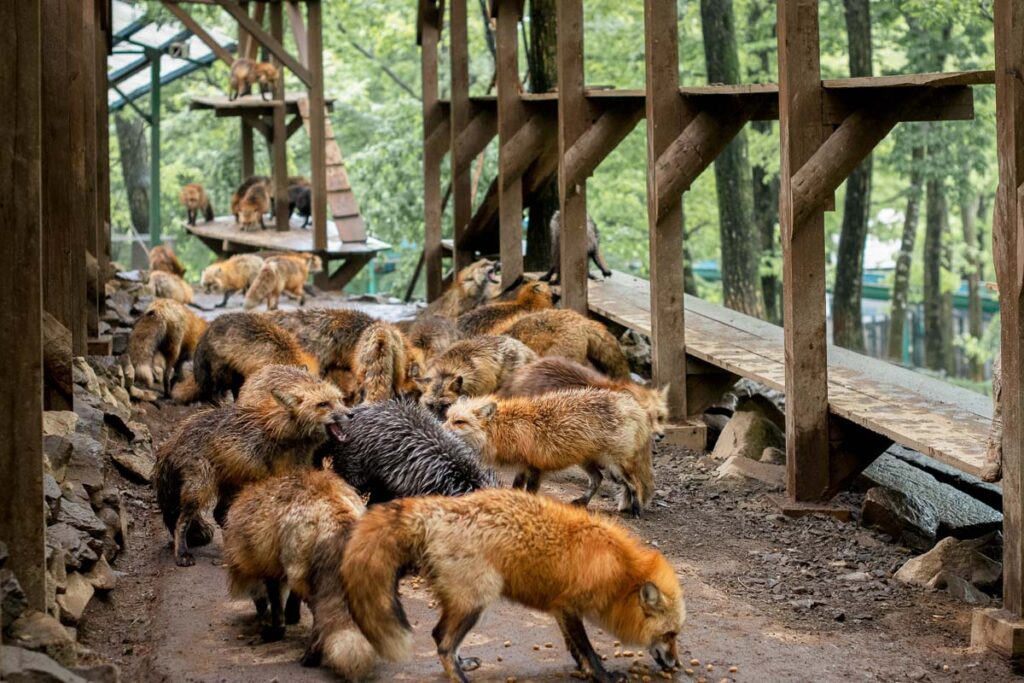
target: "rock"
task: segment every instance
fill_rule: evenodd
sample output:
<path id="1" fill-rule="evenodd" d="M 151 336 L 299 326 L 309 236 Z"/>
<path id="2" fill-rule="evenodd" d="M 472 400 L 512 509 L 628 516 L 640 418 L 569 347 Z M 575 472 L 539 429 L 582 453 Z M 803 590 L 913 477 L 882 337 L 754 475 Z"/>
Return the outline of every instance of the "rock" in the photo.
<path id="1" fill-rule="evenodd" d="M 628 328 L 619 339 L 620 345 L 629 363 L 631 370 L 643 376 L 651 376 L 652 352 L 650 344 L 646 337 Z"/>
<path id="2" fill-rule="evenodd" d="M 105 556 L 101 556 L 90 571 L 85 577 L 95 590 L 103 592 L 112 590 L 116 587 L 117 581 L 117 576 L 114 571 L 110 566 Z"/>
<path id="3" fill-rule="evenodd" d="M 766 484 L 775 489 L 784 489 L 786 476 L 785 467 L 756 461 L 738 455 L 734 455 L 721 464 L 716 471 L 718 479 L 739 479 L 744 480 L 753 479 Z"/>
<path id="4" fill-rule="evenodd" d="M 112 331 L 112 353 L 116 356 L 120 356 L 127 351 L 131 330 L 127 328 L 117 328 Z"/>
<path id="5" fill-rule="evenodd" d="M 937 574 L 928 582 L 927 587 L 934 590 L 945 590 L 955 598 L 968 604 L 982 606 L 987 605 L 991 602 L 991 598 L 977 587 L 957 575 L 944 571 Z"/>
<path id="6" fill-rule="evenodd" d="M 99 552 L 102 548 L 102 541 L 68 524 L 58 523 L 47 528 L 47 537 L 60 547 L 64 551 L 66 566 L 72 569 L 78 569 L 90 566 L 99 559 Z"/>
<path id="7" fill-rule="evenodd" d="M 28 606 L 27 598 L 20 584 L 12 571 L 6 568 L 0 568 L 0 627 L 5 629 L 9 626 L 23 614 Z"/>
<path id="8" fill-rule="evenodd" d="M 773 423 L 781 432 L 785 433 L 785 414 L 768 398 L 760 393 L 755 393 L 750 395 L 740 397 L 735 408 L 735 412 L 751 412 Z"/>
<path id="9" fill-rule="evenodd" d="M 75 432 L 78 421 L 78 415 L 72 411 L 44 411 L 43 416 L 43 432 L 44 436 L 67 436 Z"/>
<path id="10" fill-rule="evenodd" d="M 72 444 L 66 437 L 58 436 L 46 436 L 43 441 L 43 445 L 46 467 L 58 483 L 65 481 L 67 466 L 72 457 L 74 449 Z"/>
<path id="11" fill-rule="evenodd" d="M 863 526 L 877 529 L 905 542 L 908 546 L 920 550 L 925 550 L 933 546 L 937 535 L 939 524 L 938 513 L 928 500 L 886 487 L 873 487 L 866 494 L 863 502 L 861 520 Z"/>
<path id="12" fill-rule="evenodd" d="M 773 447 L 767 447 L 763 450 L 758 462 L 785 466 L 787 460 L 785 451 L 779 448 Z"/>
<path id="13" fill-rule="evenodd" d="M 741 456 L 755 461 L 760 458 L 765 448 L 769 447 L 784 448 L 784 435 L 772 422 L 753 412 L 736 412 L 719 437 L 711 456 L 715 460 L 725 460 L 733 456 Z"/>
<path id="14" fill-rule="evenodd" d="M 61 623 L 75 625 L 80 619 L 89 601 L 95 593 L 95 589 L 90 581 L 79 572 L 72 572 L 67 575 L 67 586 L 65 592 L 57 596 L 56 600 L 60 613 Z"/>
<path id="15" fill-rule="evenodd" d="M 44 498 L 47 508 L 47 524 L 52 523 L 59 513 L 62 494 L 60 486 L 52 475 L 47 473 L 43 478 L 43 488 Z"/>
<path id="16" fill-rule="evenodd" d="M 895 578 L 903 582 L 925 587 L 940 573 L 945 573 L 959 577 L 978 587 L 987 588 L 996 586 L 1002 576 L 1002 564 L 989 556 L 996 533 L 978 539 L 964 541 L 951 538 L 942 539 L 933 549 L 908 561 L 895 573 Z"/>
<path id="17" fill-rule="evenodd" d="M 80 417 L 84 417 L 79 409 L 80 404 L 88 405 L 101 414 L 103 423 L 109 425 L 129 439 L 131 432 L 127 425 L 131 418 L 129 405 L 130 400 L 126 391 L 125 396 L 125 405 L 119 404 L 112 394 L 104 389 L 104 393 L 99 397 L 78 386 L 75 391 L 75 405 Z"/>
<path id="18" fill-rule="evenodd" d="M 102 438 L 105 430 L 104 415 L 102 410 L 96 406 L 100 404 L 98 399 L 89 395 L 77 391 L 74 408 L 76 413 L 79 417 L 79 423 L 78 430 L 95 438 Z M 83 398 L 86 396 L 90 396 L 90 398 Z"/>
<path id="19" fill-rule="evenodd" d="M 102 488 L 105 484 L 104 459 L 103 461 L 104 448 L 102 444 L 87 434 L 75 433 L 65 438 L 72 444 L 73 452 L 66 469 L 66 479 L 80 482 L 87 492 L 91 493 Z"/>
<path id="20" fill-rule="evenodd" d="M 841 575 L 838 579 L 848 582 L 865 582 L 869 581 L 873 578 L 871 574 L 867 572 L 860 571 L 858 572 L 853 572 Z"/>
<path id="21" fill-rule="evenodd" d="M 91 683 L 120 683 L 121 679 L 120 675 L 120 671 L 116 665 L 108 663 L 106 664 L 98 664 L 90 666 L 80 667 L 74 667 L 70 670 L 76 674 L 85 679 Z"/>
<path id="22" fill-rule="evenodd" d="M 20 647 L 45 654 L 63 666 L 74 666 L 77 662 L 77 655 L 75 643 L 66 629 L 54 618 L 41 612 L 29 611 L 12 624 L 9 630 L 10 642 L 15 643 Z"/>
<path id="23" fill-rule="evenodd" d="M 152 436 L 148 427 L 145 423 L 133 420 L 129 422 L 127 426 L 131 431 L 131 438 L 132 442 L 140 442 L 152 444 Z"/>
<path id="24" fill-rule="evenodd" d="M 58 664 L 55 660 L 43 653 L 8 645 L 0 645 L 0 680 L 6 681 L 10 683 L 87 683 L 90 679 L 81 676 Z"/>
<path id="25" fill-rule="evenodd" d="M 159 396 L 156 392 L 148 389 L 143 389 L 137 386 L 133 386 L 130 391 L 130 395 L 133 400 L 140 401 L 154 402 L 158 400 Z"/>
<path id="26" fill-rule="evenodd" d="M 125 477 L 136 483 L 143 484 L 149 484 L 153 468 L 155 464 L 155 459 L 152 454 L 152 447 L 148 444 L 133 444 L 130 448 L 117 450 L 111 454 L 111 458 Z"/>
<path id="27" fill-rule="evenodd" d="M 101 538 L 105 534 L 107 527 L 98 517 L 90 505 L 65 498 L 62 503 L 58 519 L 58 523 L 66 524 L 85 532 L 94 537 Z"/>

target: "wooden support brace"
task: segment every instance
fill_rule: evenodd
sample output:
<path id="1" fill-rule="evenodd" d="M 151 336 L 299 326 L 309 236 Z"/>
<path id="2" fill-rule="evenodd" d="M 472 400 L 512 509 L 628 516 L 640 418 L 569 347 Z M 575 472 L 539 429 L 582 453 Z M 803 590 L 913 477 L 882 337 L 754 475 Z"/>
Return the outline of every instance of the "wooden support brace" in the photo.
<path id="1" fill-rule="evenodd" d="M 299 5 L 295 0 L 288 0 L 285 5 L 288 15 L 288 19 L 299 55 L 299 59 L 303 66 L 309 68 L 308 47 L 308 38 L 305 25 Z"/>
<path id="2" fill-rule="evenodd" d="M 460 131 L 455 147 L 456 165 L 460 168 L 469 168 L 473 161 L 487 146 L 494 138 L 497 133 L 497 120 L 496 113 L 492 110 L 481 108 L 475 110 L 472 117 L 466 127 Z"/>
<path id="3" fill-rule="evenodd" d="M 536 113 L 522 125 L 501 145 L 500 164 L 503 182 L 511 183 L 521 178 L 538 157 L 545 145 L 557 146 L 557 121 L 545 114 Z M 502 113 L 499 108 L 499 118 Z"/>
<path id="4" fill-rule="evenodd" d="M 601 113 L 597 120 L 586 127 L 583 133 L 579 136 L 566 153 L 565 164 L 566 182 L 571 185 L 582 185 L 593 173 L 604 158 L 623 141 L 644 116 L 644 109 L 638 106 L 610 108 Z"/>
<path id="5" fill-rule="evenodd" d="M 270 125 L 261 117 L 255 114 L 244 114 L 241 118 L 250 128 L 258 131 L 264 138 L 269 145 L 273 138 L 273 131 Z"/>
<path id="6" fill-rule="evenodd" d="M 230 67 L 233 63 L 234 59 L 230 52 L 221 45 L 207 32 L 202 27 L 186 10 L 176 3 L 164 0 L 162 4 L 167 9 L 190 31 L 197 37 L 220 59 Z"/>
<path id="7" fill-rule="evenodd" d="M 286 137 L 290 138 L 303 127 L 303 120 L 300 115 L 296 115 L 287 123 L 286 130 Z"/>
<path id="8" fill-rule="evenodd" d="M 313 79 L 311 69 L 307 69 L 303 64 L 286 50 L 280 41 L 276 39 L 268 33 L 252 18 L 242 8 L 238 3 L 231 0 L 218 0 L 218 2 L 240 25 L 250 35 L 286 66 L 307 86 L 311 86 Z"/>

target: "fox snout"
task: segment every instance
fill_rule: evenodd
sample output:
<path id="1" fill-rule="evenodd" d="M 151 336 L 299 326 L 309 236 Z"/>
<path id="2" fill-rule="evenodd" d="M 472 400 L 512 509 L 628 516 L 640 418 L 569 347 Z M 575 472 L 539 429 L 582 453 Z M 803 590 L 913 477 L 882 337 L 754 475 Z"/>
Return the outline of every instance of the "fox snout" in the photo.
<path id="1" fill-rule="evenodd" d="M 652 643 L 649 648 L 649 652 L 657 664 L 665 671 L 670 671 L 676 669 L 679 665 L 676 639 L 674 634 L 664 634 Z"/>
<path id="2" fill-rule="evenodd" d="M 344 430 L 345 423 L 351 419 L 351 414 L 347 411 L 338 411 L 331 414 L 331 421 L 326 424 L 325 428 L 329 436 L 339 443 L 341 443 L 347 440 L 347 435 Z"/>
<path id="3" fill-rule="evenodd" d="M 660 442 L 661 441 L 665 438 L 666 434 L 662 432 L 657 432 L 653 434 L 653 437 L 656 442 Z"/>
<path id="4" fill-rule="evenodd" d="M 441 400 L 438 401 L 427 401 L 425 404 L 429 411 L 435 415 L 442 422 L 446 420 L 448 411 L 452 403 Z"/>

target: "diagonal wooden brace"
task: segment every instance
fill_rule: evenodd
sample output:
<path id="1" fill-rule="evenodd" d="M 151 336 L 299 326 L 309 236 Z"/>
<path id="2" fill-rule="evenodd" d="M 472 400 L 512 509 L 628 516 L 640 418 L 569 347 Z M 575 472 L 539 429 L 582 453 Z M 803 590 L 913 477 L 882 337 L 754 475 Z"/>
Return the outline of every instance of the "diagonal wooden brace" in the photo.
<path id="1" fill-rule="evenodd" d="M 505 183 L 510 184 L 524 175 L 532 163 L 537 159 L 545 145 L 557 146 L 557 121 L 552 117 L 538 112 L 532 116 L 521 126 L 507 143 L 503 145 L 500 161 Z"/>
<path id="2" fill-rule="evenodd" d="M 497 118 L 496 113 L 493 109 L 477 108 L 473 113 L 472 117 L 463 130 L 459 132 L 455 146 L 455 168 L 465 169 L 471 164 L 474 158 L 482 152 L 497 134 Z"/>
<path id="3" fill-rule="evenodd" d="M 583 183 L 611 151 L 615 149 L 645 115 L 642 105 L 633 107 L 619 107 L 607 109 L 579 136 L 566 153 L 565 157 L 566 177 L 566 187 L 574 187 Z"/>

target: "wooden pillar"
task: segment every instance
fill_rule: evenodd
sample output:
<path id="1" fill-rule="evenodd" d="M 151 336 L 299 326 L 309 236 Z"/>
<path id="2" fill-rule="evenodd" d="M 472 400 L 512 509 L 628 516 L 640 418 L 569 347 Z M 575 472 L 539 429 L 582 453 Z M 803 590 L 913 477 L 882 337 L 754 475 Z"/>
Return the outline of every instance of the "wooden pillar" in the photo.
<path id="1" fill-rule="evenodd" d="M 96 87 L 96 104 L 97 166 L 96 170 L 98 210 L 96 244 L 100 274 L 107 271 L 111 255 L 110 231 L 109 132 L 108 94 L 108 62 L 107 57 L 112 18 L 109 14 L 104 0 L 99 0 L 95 3 L 96 17 L 96 28 L 94 44 L 97 82 Z M 101 314 L 105 307 L 105 296 L 101 288 L 98 304 Z"/>
<path id="2" fill-rule="evenodd" d="M 241 172 L 241 181 L 253 175 L 255 170 L 254 151 L 254 131 L 252 126 L 244 119 L 240 119 L 241 127 L 241 143 L 242 149 Z"/>
<path id="3" fill-rule="evenodd" d="M 428 302 L 437 299 L 442 293 L 442 270 L 441 223 L 442 219 L 441 166 L 445 148 L 440 144 L 431 144 L 431 138 L 446 124 L 444 111 L 439 101 L 438 48 L 442 18 L 440 10 L 433 0 L 424 0 L 424 13 L 420 27 L 422 98 L 423 105 L 424 141 L 423 157 L 424 169 L 424 257 L 426 269 L 426 292 Z M 443 142 L 447 142 L 447 135 Z"/>
<path id="4" fill-rule="evenodd" d="M 496 70 L 499 152 L 499 217 L 501 273 L 503 288 L 511 285 L 523 272 L 522 234 L 523 210 L 523 182 L 521 173 L 510 172 L 509 144 L 517 131 L 525 124 L 528 118 L 528 112 L 521 98 L 522 85 L 519 76 L 518 46 L 519 0 L 499 0 L 497 7 Z"/>
<path id="5" fill-rule="evenodd" d="M 4 243 L 0 253 L 0 273 L 4 280 L 0 289 L 0 310 L 4 310 L 5 322 L 0 328 L 0 342 L 6 357 L 0 368 L 0 462 L 4 491 L 0 498 L 0 532 L 11 556 L 7 565 L 17 575 L 32 609 L 45 610 L 45 526 L 42 475 L 42 450 L 41 231 L 41 7 L 40 0 L 0 3 L 0 87 L 5 96 L 0 100 L 0 215 L 4 215 Z"/>
<path id="6" fill-rule="evenodd" d="M 454 235 L 454 268 L 456 272 L 469 264 L 473 257 L 473 253 L 462 248 L 463 235 L 472 217 L 471 174 L 472 156 L 460 153 L 460 135 L 468 126 L 470 118 L 468 40 L 467 25 L 467 0 L 450 0 L 450 22 L 449 34 L 451 75 L 450 84 L 450 157 L 453 210 Z"/>
<path id="7" fill-rule="evenodd" d="M 327 231 L 326 152 L 326 116 L 324 96 L 322 31 L 322 8 L 320 0 L 310 0 L 307 4 L 307 51 L 312 82 L 308 89 L 310 111 L 309 124 L 311 172 L 313 213 L 314 249 L 321 251 L 327 249 Z M 326 278 L 326 271 L 321 275 Z"/>
<path id="8" fill-rule="evenodd" d="M 98 259 L 96 240 L 98 215 L 97 150 L 97 136 L 95 50 L 96 29 L 95 0 L 83 0 L 78 4 L 82 31 L 80 59 L 84 102 L 84 145 L 85 181 L 84 210 L 80 228 L 83 232 L 81 239 L 85 251 Z M 86 325 L 88 337 L 95 338 L 98 334 L 99 312 L 98 299 L 100 287 L 93 293 L 97 298 L 89 299 L 83 286 L 77 291 L 81 292 L 79 299 L 84 300 Z"/>
<path id="9" fill-rule="evenodd" d="M 281 104 L 273 109 L 272 163 L 273 187 L 275 199 L 275 223 L 277 231 L 287 231 L 289 227 L 288 191 L 287 182 L 288 171 L 287 164 L 287 144 L 285 100 L 285 76 L 283 63 L 274 56 L 272 60 L 281 75 L 273 89 L 273 99 Z M 271 35 L 279 42 L 283 42 L 283 8 L 280 2 L 270 4 L 270 17 Z"/>
<path id="10" fill-rule="evenodd" d="M 679 93 L 678 20 L 675 2 L 645 0 L 645 32 L 647 152 L 647 193 L 649 234 L 653 380 L 657 387 L 669 386 L 668 404 L 670 422 L 677 423 L 685 421 L 688 415 L 686 401 L 686 357 L 685 350 L 682 197 L 678 195 L 662 198 L 657 162 L 682 132 L 685 126 L 683 101 Z"/>
<path id="11" fill-rule="evenodd" d="M 590 122 L 589 109 L 584 92 L 584 74 L 583 15 L 582 0 L 560 0 L 557 5 L 558 136 L 559 152 L 558 182 L 560 198 L 561 222 L 560 245 L 560 276 L 562 307 L 588 314 L 588 281 L 586 223 L 586 179 L 568 177 L 566 160 L 572 147 L 586 130 Z"/>
<path id="12" fill-rule="evenodd" d="M 83 15 L 80 4 L 69 4 L 64 32 L 67 61 L 67 77 L 64 96 L 68 99 L 67 118 L 63 125 L 67 128 L 68 162 L 64 168 L 69 184 L 69 209 L 71 213 L 71 223 L 68 229 L 68 245 L 71 264 L 70 279 L 72 283 L 84 283 L 79 287 L 72 286 L 64 293 L 74 310 L 72 321 L 72 351 L 74 355 L 87 355 L 87 317 L 86 294 L 84 284 L 86 277 L 86 236 L 91 214 L 86 196 L 88 168 L 86 164 L 86 108 L 93 103 L 86 97 L 83 52 L 84 48 Z"/>
<path id="13" fill-rule="evenodd" d="M 778 0 L 779 103 L 781 150 L 780 222 L 782 234 L 784 297 L 787 475 L 787 494 L 795 502 L 820 501 L 825 497 L 829 482 L 828 412 L 825 290 L 824 209 L 816 205 L 797 221 L 793 199 L 793 177 L 822 143 L 822 89 L 820 77 L 818 11 L 816 0 Z"/>

